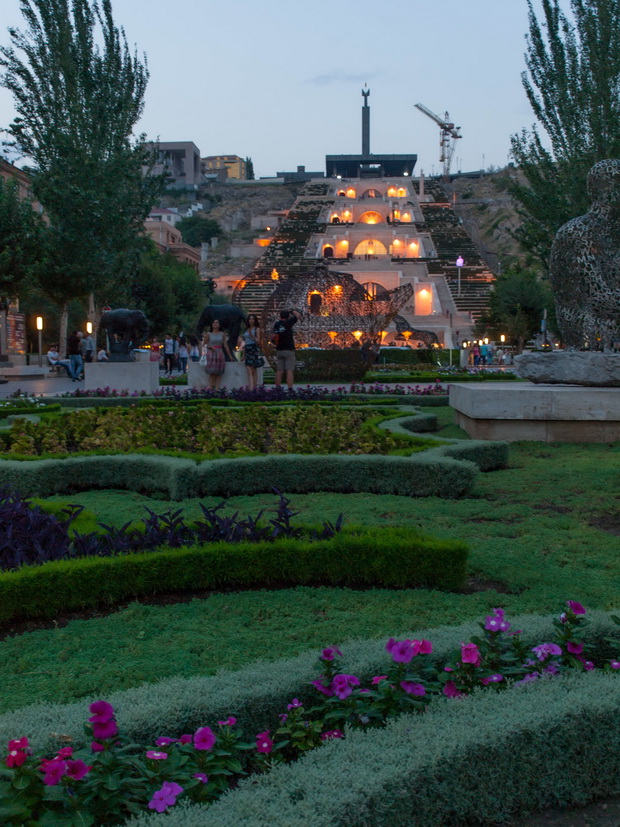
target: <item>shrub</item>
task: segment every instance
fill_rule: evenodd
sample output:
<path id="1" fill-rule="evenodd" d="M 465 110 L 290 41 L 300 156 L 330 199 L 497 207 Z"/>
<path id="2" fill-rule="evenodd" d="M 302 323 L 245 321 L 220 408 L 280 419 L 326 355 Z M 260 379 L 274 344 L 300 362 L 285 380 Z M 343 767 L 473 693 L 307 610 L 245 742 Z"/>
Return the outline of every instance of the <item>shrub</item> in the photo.
<path id="1" fill-rule="evenodd" d="M 296 377 L 303 382 L 323 382 L 356 381 L 361 379 L 367 371 L 367 367 L 359 350 L 326 350 L 305 349 L 297 351 Z"/>
<path id="2" fill-rule="evenodd" d="M 180 500 L 197 496 L 227 496 L 270 492 L 273 486 L 288 493 L 306 493 L 318 491 L 387 493 L 418 497 L 433 496 L 454 498 L 462 496 L 472 488 L 478 470 L 473 463 L 442 456 L 437 449 L 407 457 L 372 455 L 274 455 L 199 462 L 172 457 L 135 454 L 75 457 L 30 461 L 0 460 L 0 470 L 4 482 L 25 496 L 48 496 L 98 488 L 124 489 L 148 493 L 164 493 L 169 499 Z"/>
<path id="3" fill-rule="evenodd" d="M 348 587 L 419 587 L 449 590 L 460 588 L 464 583 L 467 548 L 461 541 L 440 540 L 401 528 L 349 528 L 331 538 L 311 540 L 308 536 L 267 541 L 230 543 L 221 542 L 110 557 L 91 557 L 57 561 L 0 574 L 0 623 L 4 624 L 29 617 L 53 617 L 59 614 L 159 593 L 186 592 L 208 589 L 270 588 L 280 586 L 325 584 Z"/>
<path id="4" fill-rule="evenodd" d="M 459 702 L 441 701 L 428 709 L 425 715 L 404 715 L 382 729 L 349 733 L 345 740 L 335 740 L 290 765 L 277 767 L 268 774 L 241 781 L 236 789 L 208 808 L 201 806 L 178 807 L 164 817 L 143 815 L 128 822 L 128 827 L 199 827 L 206 824 L 216 827 L 307 827 L 378 827 L 415 824 L 424 827 L 452 824 L 496 824 L 516 815 L 552 807 L 582 805 L 596 798 L 620 792 L 620 726 L 617 711 L 620 701 L 620 681 L 609 674 L 574 674 L 511 691 L 509 696 L 483 691 Z"/>

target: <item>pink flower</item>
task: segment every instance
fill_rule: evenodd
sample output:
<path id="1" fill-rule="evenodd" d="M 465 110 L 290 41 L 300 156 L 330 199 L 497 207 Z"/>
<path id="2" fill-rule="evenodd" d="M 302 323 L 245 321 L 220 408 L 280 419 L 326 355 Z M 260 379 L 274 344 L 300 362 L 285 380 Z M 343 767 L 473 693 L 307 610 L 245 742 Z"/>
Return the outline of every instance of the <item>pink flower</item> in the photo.
<path id="1" fill-rule="evenodd" d="M 106 723 L 114 718 L 114 709 L 110 704 L 104 701 L 96 701 L 90 705 L 89 709 L 94 714 L 88 719 L 92 723 L 102 724 Z"/>
<path id="2" fill-rule="evenodd" d="M 332 690 L 328 687 L 324 686 L 321 681 L 321 679 L 310 682 L 320 693 L 321 693 L 329 697 L 334 694 Z"/>
<path id="3" fill-rule="evenodd" d="M 388 676 L 386 675 L 382 675 L 380 676 L 376 676 L 372 678 L 371 683 L 372 685 L 376 685 L 380 683 L 381 681 L 386 680 Z"/>
<path id="4" fill-rule="evenodd" d="M 334 657 L 337 656 L 342 657 L 342 652 L 336 647 L 329 647 L 322 650 L 321 659 L 326 661 L 330 661 L 334 660 Z"/>
<path id="5" fill-rule="evenodd" d="M 216 742 L 216 736 L 210 727 L 203 727 L 198 729 L 194 736 L 193 742 L 196 749 L 201 750 L 211 750 Z"/>
<path id="6" fill-rule="evenodd" d="M 302 707 L 304 705 L 296 698 L 294 698 L 291 703 L 287 706 L 287 710 L 289 711 L 293 709 Z"/>
<path id="7" fill-rule="evenodd" d="M 400 641 L 390 638 L 385 648 L 392 656 L 394 662 L 399 663 L 409 663 L 417 653 L 414 645 L 414 641 L 408 639 Z"/>
<path id="8" fill-rule="evenodd" d="M 462 693 L 457 689 L 456 684 L 452 681 L 448 681 L 444 686 L 443 690 L 443 694 L 447 697 L 451 698 L 462 697 Z"/>
<path id="9" fill-rule="evenodd" d="M 179 739 L 179 743 L 183 745 L 191 744 L 192 740 L 192 735 L 188 734 L 183 734 Z"/>
<path id="10" fill-rule="evenodd" d="M 105 748 L 104 745 L 103 745 L 96 741 L 91 742 L 91 750 L 94 752 L 103 752 Z"/>
<path id="11" fill-rule="evenodd" d="M 266 732 L 260 733 L 256 736 L 256 748 L 259 753 L 267 754 L 271 752 L 273 748 L 274 743 L 270 736 L 270 732 L 267 730 Z"/>
<path id="12" fill-rule="evenodd" d="M 503 681 L 504 679 L 503 675 L 497 673 L 490 676 L 481 679 L 481 683 L 486 686 L 490 683 L 494 683 Z"/>
<path id="13" fill-rule="evenodd" d="M 504 611 L 501 609 L 494 609 L 494 615 L 486 617 L 484 627 L 487 630 L 493 632 L 507 632 L 510 628 L 511 624 L 504 620 Z"/>
<path id="14" fill-rule="evenodd" d="M 155 810 L 160 813 L 164 812 L 169 807 L 175 805 L 177 796 L 183 792 L 183 788 L 179 785 L 173 782 L 165 782 L 160 790 L 156 791 L 149 802 L 148 807 Z"/>
<path id="15" fill-rule="evenodd" d="M 416 654 L 432 654 L 432 643 L 429 641 L 424 639 L 419 641 L 415 640 L 413 641 L 414 645 L 417 649 Z"/>
<path id="16" fill-rule="evenodd" d="M 424 696 L 426 693 L 425 687 L 421 684 L 408 681 L 402 681 L 400 685 L 406 693 L 411 694 L 417 696 Z"/>
<path id="17" fill-rule="evenodd" d="M 335 739 L 341 739 L 344 737 L 344 733 L 339 730 L 330 730 L 332 731 L 327 731 L 321 734 L 321 738 L 323 741 Z"/>
<path id="18" fill-rule="evenodd" d="M 69 760 L 67 763 L 67 768 L 66 775 L 74 780 L 79 781 L 90 771 L 91 767 L 86 765 L 82 760 Z"/>
<path id="19" fill-rule="evenodd" d="M 287 721 L 288 717 L 288 714 L 284 713 L 283 713 L 278 716 L 280 720 L 281 724 L 283 724 Z"/>
<path id="20" fill-rule="evenodd" d="M 155 740 L 155 745 L 159 747 L 168 746 L 176 742 L 177 740 L 169 737 L 162 736 Z"/>
<path id="21" fill-rule="evenodd" d="M 44 775 L 43 781 L 46 786 L 56 786 L 68 769 L 67 762 L 56 759 L 43 762 L 40 768 Z"/>
<path id="22" fill-rule="evenodd" d="M 71 758 L 74 750 L 70 747 L 66 747 L 60 749 L 57 754 L 57 757 L 63 760 Z"/>
<path id="23" fill-rule="evenodd" d="M 168 758 L 168 754 L 164 752 L 154 751 L 149 749 L 146 753 L 146 757 L 153 760 L 164 760 Z"/>
<path id="24" fill-rule="evenodd" d="M 595 669 L 594 663 L 591 661 L 585 661 L 584 664 L 584 669 L 587 671 L 591 671 Z"/>
<path id="25" fill-rule="evenodd" d="M 22 766 L 26 762 L 28 755 L 26 751 L 21 749 L 14 749 L 9 751 L 5 761 L 5 763 L 8 768 L 14 768 Z"/>
<path id="26" fill-rule="evenodd" d="M 574 643 L 571 641 L 567 641 L 566 647 L 569 653 L 576 655 L 581 655 L 583 651 L 583 643 Z"/>
<path id="27" fill-rule="evenodd" d="M 29 748 L 29 742 L 27 737 L 21 737 L 23 738 L 10 740 L 8 744 L 8 750 L 22 750 L 27 751 Z"/>
<path id="28" fill-rule="evenodd" d="M 229 726 L 233 726 L 235 725 L 237 720 L 235 717 L 231 716 L 225 720 L 216 722 L 219 723 L 217 724 L 224 727 Z"/>
<path id="29" fill-rule="evenodd" d="M 539 661 L 543 661 L 552 656 L 557 656 L 562 654 L 562 650 L 558 645 L 551 643 L 545 643 L 531 649 L 531 651 L 535 653 Z"/>
<path id="30" fill-rule="evenodd" d="M 616 660 L 612 660 L 610 663 L 610 667 L 615 670 L 619 670 L 620 668 L 620 661 Z"/>
<path id="31" fill-rule="evenodd" d="M 333 680 L 332 685 L 333 692 L 339 699 L 343 700 L 351 695 L 354 686 L 359 686 L 360 683 L 357 677 L 350 675 L 346 675 L 336 675 Z"/>
<path id="32" fill-rule="evenodd" d="M 192 776 L 202 782 L 203 784 L 207 784 L 208 782 L 208 776 L 203 773 L 196 773 Z"/>
<path id="33" fill-rule="evenodd" d="M 472 643 L 461 643 L 461 658 L 462 662 L 472 664 L 475 666 L 479 666 L 481 662 L 481 659 L 478 647 Z"/>
<path id="34" fill-rule="evenodd" d="M 583 605 L 575 601 L 569 600 L 567 604 L 570 610 L 576 615 L 586 615 L 586 610 Z"/>
<path id="35" fill-rule="evenodd" d="M 115 720 L 113 718 L 104 723 L 93 722 L 93 736 L 98 739 L 105 740 L 113 737 L 118 734 L 118 728 Z"/>

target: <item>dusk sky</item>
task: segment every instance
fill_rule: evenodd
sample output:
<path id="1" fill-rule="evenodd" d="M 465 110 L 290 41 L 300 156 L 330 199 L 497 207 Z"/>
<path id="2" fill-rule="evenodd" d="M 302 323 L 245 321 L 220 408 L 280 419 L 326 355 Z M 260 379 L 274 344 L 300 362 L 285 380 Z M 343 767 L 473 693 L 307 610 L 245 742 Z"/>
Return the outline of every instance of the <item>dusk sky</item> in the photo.
<path id="1" fill-rule="evenodd" d="M 510 135 L 532 125 L 533 117 L 520 82 L 527 27 L 527 0 L 359 0 L 349 3 L 320 0 L 226 0 L 220 3 L 209 0 L 112 0 L 116 23 L 125 27 L 128 41 L 147 55 L 151 75 L 141 127 L 150 139 L 195 141 L 202 155 L 235 154 L 253 159 L 257 178 L 305 165 L 307 170 L 324 170 L 325 154 L 361 152 L 361 88 L 366 81 L 371 89 L 371 153 L 418 153 L 417 171 L 439 172 L 439 128 L 413 106 L 419 101 L 442 117 L 446 109 L 463 132 L 454 156 L 463 171 L 507 164 Z M 23 26 L 18 0 L 2 0 L 2 44 L 8 44 L 7 25 Z M 0 126 L 6 126 L 14 116 L 10 94 L 0 89 Z"/>

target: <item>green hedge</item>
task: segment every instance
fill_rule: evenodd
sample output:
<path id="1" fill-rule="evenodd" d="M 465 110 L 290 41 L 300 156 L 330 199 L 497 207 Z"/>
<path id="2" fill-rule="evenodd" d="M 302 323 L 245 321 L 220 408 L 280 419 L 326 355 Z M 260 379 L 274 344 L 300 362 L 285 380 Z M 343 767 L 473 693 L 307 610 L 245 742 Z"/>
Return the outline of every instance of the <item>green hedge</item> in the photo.
<path id="1" fill-rule="evenodd" d="M 184 548 L 106 557 L 83 558 L 51 562 L 0 574 L 0 625 L 30 618 L 52 618 L 63 613 L 106 605 L 159 593 L 312 585 L 323 585 L 347 587 L 430 588 L 453 590 L 463 587 L 466 572 L 467 548 L 463 542 L 428 537 L 406 528 L 360 528 L 348 528 L 329 540 L 282 539 L 275 542 L 212 543 Z"/>
<path id="2" fill-rule="evenodd" d="M 317 695 L 308 682 L 316 678 L 317 650 L 290 659 L 269 663 L 256 662 L 234 672 L 224 672 L 215 676 L 186 678 L 176 677 L 114 693 L 105 698 L 116 708 L 119 725 L 125 735 L 143 743 L 152 743 L 160 735 L 177 736 L 233 714 L 250 736 L 276 723 L 278 716 L 294 696 L 310 705 Z M 83 726 L 88 713 L 89 698 L 69 704 L 40 703 L 0 715 L 0 744 L 25 735 L 29 738 L 34 749 L 51 749 L 57 745 L 59 734 L 71 737 L 76 748 L 88 742 Z M 433 658 L 437 663 L 443 663 L 459 651 L 460 642 L 480 633 L 478 623 L 470 622 L 460 626 L 411 631 L 404 618 L 402 629 L 394 629 L 395 638 L 412 637 L 432 640 Z M 386 664 L 385 639 L 347 642 L 325 641 L 326 645 L 337 643 L 344 650 L 344 670 L 365 680 L 381 673 Z M 594 660 L 617 654 L 605 640 L 618 635 L 618 628 L 603 612 L 592 612 L 587 615 L 591 622 L 587 637 Z M 530 615 L 509 618 L 514 628 L 523 629 L 522 639 L 528 647 L 550 639 L 553 634 L 552 619 Z M 516 693 L 501 696 L 509 706 Z"/>
<path id="3" fill-rule="evenodd" d="M 405 715 L 379 730 L 349 732 L 345 741 L 335 741 L 302 757 L 295 763 L 240 782 L 238 787 L 210 806 L 189 806 L 173 809 L 165 816 L 146 814 L 125 823 L 134 827 L 200 827 L 219 827 L 394 827 L 478 824 L 495 825 L 515 815 L 551 807 L 577 805 L 620 792 L 620 678 L 616 675 L 575 673 L 502 692 L 481 691 L 463 701 L 438 700 L 424 715 Z"/>
<path id="4" fill-rule="evenodd" d="M 295 370 L 296 381 L 300 383 L 311 382 L 325 382 L 356 381 L 361 379 L 367 371 L 367 366 L 363 360 L 359 349 L 355 350 L 325 350 L 303 349 L 296 352 L 297 364 Z"/>
<path id="5" fill-rule="evenodd" d="M 521 381 L 516 374 L 500 371 L 487 372 L 478 374 L 458 373 L 447 373 L 436 371 L 423 373 L 419 372 L 409 374 L 405 373 L 375 371 L 367 375 L 367 381 L 376 381 L 382 383 L 404 383 L 420 385 L 426 383 L 431 384 L 437 381 L 442 385 L 459 382 L 504 381 Z"/>
<path id="6" fill-rule="evenodd" d="M 270 492 L 274 486 L 288 493 L 307 493 L 317 491 L 332 491 L 342 493 L 365 492 L 421 497 L 435 496 L 452 498 L 462 496 L 472 489 L 477 472 L 476 464 L 441 455 L 434 449 L 411 456 L 353 455 L 274 455 L 197 462 L 191 459 L 137 454 L 73 457 L 25 462 L 16 460 L 0 460 L 0 475 L 4 484 L 14 487 L 24 496 L 47 496 L 84 490 L 112 488 L 151 493 L 164 493 L 169 499 L 178 500 L 199 496 L 227 496 Z"/>

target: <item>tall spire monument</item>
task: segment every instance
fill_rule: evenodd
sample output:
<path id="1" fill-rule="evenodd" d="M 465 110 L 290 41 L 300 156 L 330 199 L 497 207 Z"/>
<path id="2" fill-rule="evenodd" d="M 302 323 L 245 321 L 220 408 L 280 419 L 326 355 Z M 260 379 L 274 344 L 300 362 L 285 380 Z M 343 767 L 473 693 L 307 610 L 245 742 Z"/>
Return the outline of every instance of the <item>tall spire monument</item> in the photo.
<path id="1" fill-rule="evenodd" d="M 362 156 L 367 158 L 370 154 L 370 108 L 368 104 L 368 98 L 370 94 L 370 88 L 369 90 L 366 83 L 365 86 L 362 90 L 362 95 L 364 99 L 364 103 L 362 109 Z"/>

